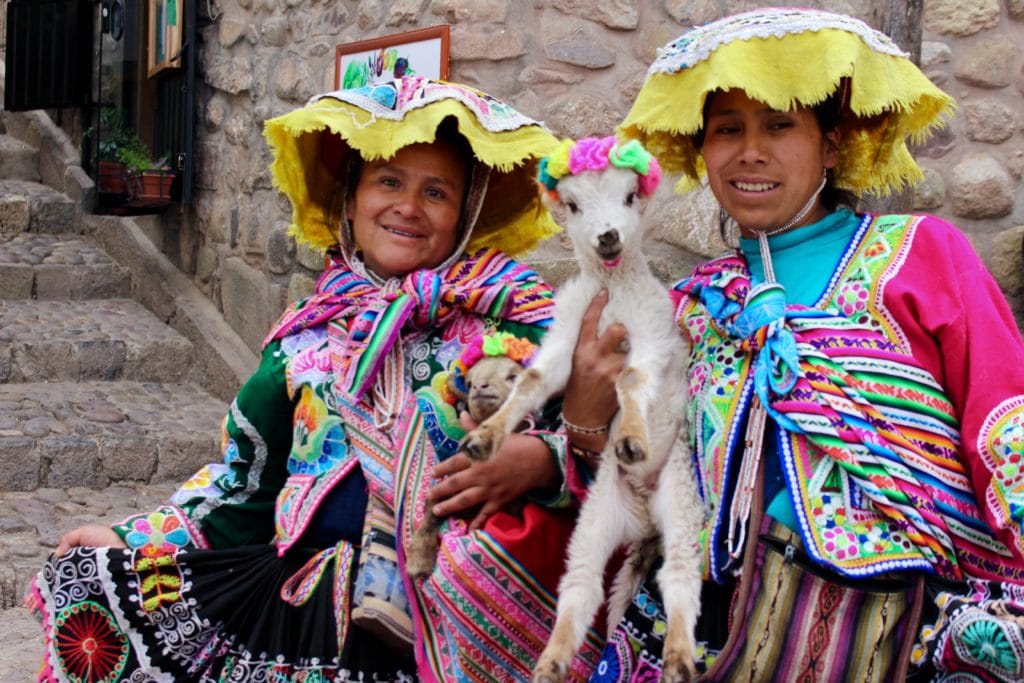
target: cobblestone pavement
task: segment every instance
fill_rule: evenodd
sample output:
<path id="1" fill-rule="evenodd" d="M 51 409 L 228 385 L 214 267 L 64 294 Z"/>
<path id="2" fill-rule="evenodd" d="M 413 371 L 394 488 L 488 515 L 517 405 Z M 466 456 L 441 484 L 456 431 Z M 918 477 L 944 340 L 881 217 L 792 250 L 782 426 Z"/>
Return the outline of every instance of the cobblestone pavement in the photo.
<path id="1" fill-rule="evenodd" d="M 57 235 L 50 234 L 20 233 L 7 242 L 0 245 L 0 263 L 21 263 L 30 265 L 53 264 L 87 265 L 108 264 L 113 265 L 114 261 L 105 252 L 77 234 Z"/>
<path id="2" fill-rule="evenodd" d="M 226 412 L 226 404 L 199 392 L 191 385 L 124 382 L 89 383 L 39 382 L 30 384 L 0 384 L 0 463 L 0 491 L 30 491 L 40 487 L 65 488 L 78 485 L 100 490 L 117 481 L 182 481 L 217 456 L 221 422 Z"/>
<path id="3" fill-rule="evenodd" d="M 0 243 L 0 296 L 6 300 L 82 300 L 102 298 L 128 298 L 131 293 L 130 271 L 114 262 L 104 251 L 87 239 L 75 234 L 49 234 L 21 233 L 5 243 Z"/>
<path id="4" fill-rule="evenodd" d="M 125 299 L 101 299 L 86 301 L 52 300 L 7 301 L 0 306 L 0 343 L 9 347 L 10 369 L 8 381 L 17 382 L 92 379 L 110 380 L 123 379 L 151 381 L 180 381 L 187 376 L 192 344 L 158 320 L 138 303 Z"/>
<path id="5" fill-rule="evenodd" d="M 175 488 L 175 483 L 130 486 L 120 485 L 97 490 L 80 487 L 66 489 L 44 488 L 29 492 L 0 493 L 0 683 L 26 683 L 35 680 L 41 658 L 43 643 L 40 628 L 22 603 L 29 579 L 41 566 L 64 532 L 86 523 L 97 522 L 114 523 L 135 512 L 153 509 L 166 501 Z"/>

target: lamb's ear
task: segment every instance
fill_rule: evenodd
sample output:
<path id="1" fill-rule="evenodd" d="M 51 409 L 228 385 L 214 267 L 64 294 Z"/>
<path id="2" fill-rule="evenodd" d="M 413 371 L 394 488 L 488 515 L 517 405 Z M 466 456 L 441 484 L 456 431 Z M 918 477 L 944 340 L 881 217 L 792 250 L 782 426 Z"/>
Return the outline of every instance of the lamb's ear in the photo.
<path id="1" fill-rule="evenodd" d="M 654 193 L 645 190 L 642 180 L 639 179 L 633 192 L 633 197 L 632 208 L 641 215 L 643 215 L 651 203 Z"/>
<path id="2" fill-rule="evenodd" d="M 564 208 L 557 191 L 547 191 L 541 186 L 539 192 L 541 201 L 548 210 L 554 214 L 560 213 Z"/>
<path id="3" fill-rule="evenodd" d="M 634 200 L 634 207 L 637 212 L 642 215 L 644 214 L 650 202 L 650 196 L 642 196 L 638 193 L 637 193 Z"/>
<path id="4" fill-rule="evenodd" d="M 546 191 L 541 191 L 540 196 L 542 202 L 552 216 L 556 223 L 564 228 L 566 224 L 569 211 L 561 197 L 557 191 L 548 192 Z"/>

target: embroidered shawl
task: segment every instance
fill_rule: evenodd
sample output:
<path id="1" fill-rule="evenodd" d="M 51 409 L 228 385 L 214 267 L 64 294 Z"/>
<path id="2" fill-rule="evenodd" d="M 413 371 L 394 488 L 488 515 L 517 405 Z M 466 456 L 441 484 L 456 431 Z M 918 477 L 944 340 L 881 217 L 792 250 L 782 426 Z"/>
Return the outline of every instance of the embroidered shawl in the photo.
<path id="1" fill-rule="evenodd" d="M 420 329 L 442 324 L 457 310 L 544 327 L 549 326 L 553 296 L 551 289 L 542 283 L 533 271 L 515 262 L 495 249 L 482 249 L 471 257 L 461 260 L 442 272 L 425 269 L 413 272 L 399 281 L 390 281 L 383 287 L 378 287 L 349 268 L 340 256 L 331 254 L 332 262 L 318 280 L 315 294 L 296 303 L 272 329 L 264 343 L 331 321 L 342 319 L 349 321 L 344 330 L 332 329 L 338 337 L 334 368 L 342 388 L 357 399 L 362 398 L 380 371 L 388 354 L 394 347 L 405 324 Z"/>
<path id="2" fill-rule="evenodd" d="M 864 221 L 830 284 L 831 297 L 814 309 L 786 304 L 781 286 L 751 286 L 749 270 L 741 257 L 729 255 L 698 267 L 693 276 L 678 285 L 680 324 L 694 342 L 694 364 L 691 368 L 691 424 L 706 497 L 715 512 L 703 539 L 708 571 L 717 578 L 723 566 L 719 548 L 733 482 L 741 449 L 735 448 L 755 393 L 777 426 L 779 450 L 802 536 L 813 558 L 847 575 L 864 576 L 897 569 L 922 569 L 953 578 L 969 576 L 1024 580 L 1020 548 L 1009 549 L 998 537 L 981 509 L 963 456 L 958 415 L 941 382 L 907 350 L 909 344 L 892 319 L 879 315 L 884 285 L 897 274 L 911 246 L 919 218 L 888 216 Z"/>

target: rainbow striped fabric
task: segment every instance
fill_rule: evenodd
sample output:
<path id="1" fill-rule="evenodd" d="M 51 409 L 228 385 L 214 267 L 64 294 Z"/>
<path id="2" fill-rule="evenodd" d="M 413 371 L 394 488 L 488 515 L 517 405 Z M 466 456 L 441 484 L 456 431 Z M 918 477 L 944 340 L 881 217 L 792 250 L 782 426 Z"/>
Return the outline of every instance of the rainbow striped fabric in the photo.
<path id="1" fill-rule="evenodd" d="M 691 406 L 695 448 L 715 513 L 703 540 L 712 576 L 720 569 L 714 556 L 728 506 L 730 470 L 737 467 L 739 433 L 754 394 L 759 396 L 778 428 L 778 446 L 801 532 L 814 559 L 850 576 L 867 576 L 893 570 L 920 569 L 953 579 L 967 576 L 1023 580 L 1024 570 L 984 519 L 961 456 L 957 415 L 938 379 L 867 318 L 853 319 L 831 306 L 812 308 L 785 304 L 784 291 L 778 284 L 752 286 L 745 260 L 729 255 L 701 266 L 675 289 L 681 298 L 680 323 L 695 342 L 695 366 L 691 370 L 691 395 L 701 394 Z M 906 216 L 875 219 L 862 242 L 889 243 L 877 253 L 895 254 L 906 235 Z M 708 356 L 719 360 L 703 369 L 698 360 Z"/>
<path id="2" fill-rule="evenodd" d="M 263 344 L 339 318 L 350 318 L 346 338 L 334 363 L 343 390 L 360 399 L 372 385 L 404 327 L 408 324 L 420 329 L 441 325 L 458 309 L 482 316 L 548 327 L 553 310 L 553 292 L 532 270 L 515 262 L 498 250 L 487 248 L 459 261 L 445 271 L 419 270 L 408 275 L 394 285 L 379 287 L 348 268 L 341 257 L 332 255 L 332 262 L 318 280 L 315 294 L 298 302 L 280 318 Z"/>

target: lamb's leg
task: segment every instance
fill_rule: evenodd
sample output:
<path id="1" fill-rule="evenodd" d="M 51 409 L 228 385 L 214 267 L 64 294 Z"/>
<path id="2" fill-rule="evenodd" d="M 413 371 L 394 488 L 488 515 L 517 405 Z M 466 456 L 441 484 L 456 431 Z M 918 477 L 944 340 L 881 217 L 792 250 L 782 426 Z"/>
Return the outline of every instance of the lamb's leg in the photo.
<path id="1" fill-rule="evenodd" d="M 559 683 L 565 680 L 571 661 L 581 645 L 603 598 L 602 578 L 604 569 L 612 553 L 622 541 L 627 523 L 626 512 L 618 499 L 616 488 L 617 467 L 602 466 L 582 508 L 569 545 L 567 568 L 559 583 L 556 621 L 551 636 L 534 669 L 532 680 L 536 683 Z"/>
<path id="2" fill-rule="evenodd" d="M 420 527 L 415 530 L 410 540 L 405 560 L 405 566 L 407 574 L 414 579 L 424 578 L 430 575 L 434 567 L 439 544 L 438 533 L 440 526 L 440 519 L 433 514 L 431 503 L 427 502 L 424 518 Z"/>
<path id="3" fill-rule="evenodd" d="M 509 396 L 496 413 L 486 420 L 464 438 L 460 448 L 475 460 L 486 460 L 498 450 L 504 441 L 529 412 L 542 406 L 549 397 L 565 387 L 571 368 L 562 358 L 559 362 L 547 361 L 553 358 L 553 353 L 543 354 L 543 346 L 533 366 L 522 373 L 517 379 Z M 572 349 L 567 350 L 571 358 Z"/>
<path id="4" fill-rule="evenodd" d="M 663 650 L 663 667 L 661 681 L 667 683 L 681 683 L 696 679 L 695 658 L 696 654 L 695 629 L 700 610 L 701 577 L 698 538 L 703 521 L 703 505 L 698 496 L 688 449 L 683 439 L 678 439 L 660 476 L 659 486 L 653 501 L 655 518 L 659 520 L 662 530 L 664 550 L 664 563 L 657 577 L 662 594 L 667 617 L 667 628 Z"/>
<path id="5" fill-rule="evenodd" d="M 630 603 L 650 569 L 658 552 L 659 539 L 657 535 L 653 535 L 631 545 L 629 554 L 614 578 L 608 601 L 608 639 L 624 617 Z"/>
<path id="6" fill-rule="evenodd" d="M 623 370 L 616 382 L 616 388 L 621 417 L 615 437 L 615 451 L 618 458 L 625 464 L 638 462 L 645 459 L 649 450 L 649 435 L 647 425 L 647 417 L 650 401 L 647 395 L 650 382 L 643 371 L 631 366 Z"/>

